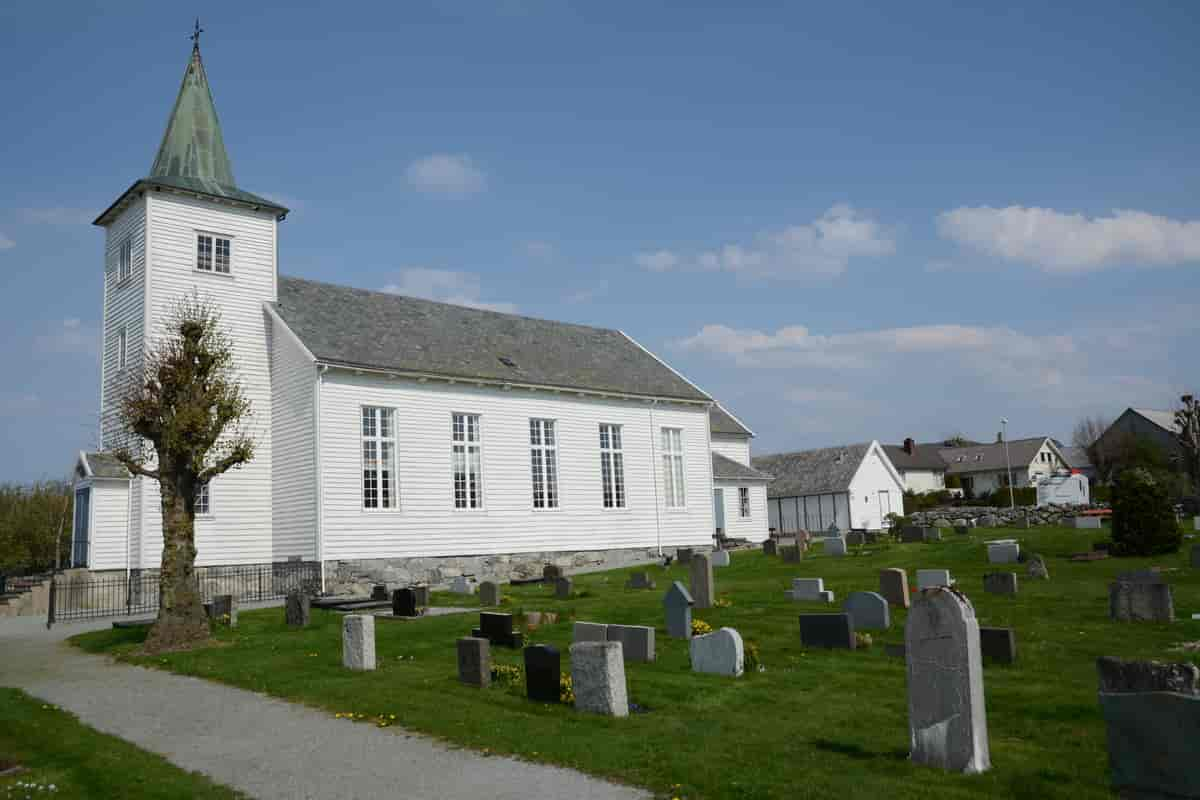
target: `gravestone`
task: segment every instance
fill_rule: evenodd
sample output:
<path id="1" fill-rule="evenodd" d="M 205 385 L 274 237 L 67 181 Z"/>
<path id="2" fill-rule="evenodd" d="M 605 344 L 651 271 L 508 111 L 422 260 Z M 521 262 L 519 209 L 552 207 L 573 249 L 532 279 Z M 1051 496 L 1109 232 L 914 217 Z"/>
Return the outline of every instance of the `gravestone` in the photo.
<path id="1" fill-rule="evenodd" d="M 711 561 L 713 567 L 726 567 L 730 565 L 730 555 L 729 551 L 723 550 L 716 550 L 711 553 Z"/>
<path id="2" fill-rule="evenodd" d="M 1192 568 L 1200 568 L 1200 544 L 1193 544 L 1190 550 L 1190 563 Z"/>
<path id="3" fill-rule="evenodd" d="M 799 616 L 801 645 L 808 647 L 816 647 L 842 649 L 856 649 L 855 627 L 853 619 L 849 613 L 833 613 L 831 614 L 803 614 Z"/>
<path id="4" fill-rule="evenodd" d="M 555 597 L 558 599 L 570 599 L 573 591 L 573 580 L 568 577 L 561 577 L 556 580 L 554 585 L 555 589 Z"/>
<path id="5" fill-rule="evenodd" d="M 997 540 L 987 542 L 987 555 L 989 563 L 996 564 L 1017 563 L 1019 558 L 1020 550 L 1019 544 L 1014 540 Z"/>
<path id="6" fill-rule="evenodd" d="M 655 581 L 651 578 L 649 572 L 636 572 L 631 574 L 630 579 L 626 586 L 631 589 L 654 589 L 656 586 Z"/>
<path id="7" fill-rule="evenodd" d="M 624 665 L 623 649 L 620 642 L 584 642 L 573 644 L 570 649 L 572 684 L 575 697 L 576 710 L 618 717 L 628 716 L 629 710 Z"/>
<path id="8" fill-rule="evenodd" d="M 953 526 L 950 520 L 944 517 L 939 517 L 933 521 L 932 525 L 934 529 L 945 528 L 949 528 Z"/>
<path id="9" fill-rule="evenodd" d="M 573 627 L 573 643 L 596 641 L 607 641 L 607 625 L 601 623 L 585 622 L 576 621 Z"/>
<path id="10" fill-rule="evenodd" d="M 513 617 L 512 613 L 488 612 L 480 612 L 480 627 L 473 630 L 472 637 L 485 638 L 493 645 L 513 648 L 520 647 L 523 641 L 523 633 L 513 630 Z"/>
<path id="11" fill-rule="evenodd" d="M 843 610 L 850 615 L 855 630 L 885 630 L 890 628 L 890 614 L 887 600 L 881 595 L 874 592 L 859 591 L 850 593 L 843 605 Z"/>
<path id="12" fill-rule="evenodd" d="M 310 621 L 311 597 L 304 591 L 297 590 L 291 592 L 287 595 L 285 613 L 285 621 L 288 626 L 297 627 L 307 627 Z"/>
<path id="13" fill-rule="evenodd" d="M 375 638 L 375 618 L 371 615 L 348 615 L 343 618 L 342 632 L 343 646 L 343 666 L 348 669 L 359 671 L 370 671 L 376 669 Z"/>
<path id="14" fill-rule="evenodd" d="M 984 590 L 989 593 L 1003 595 L 1015 596 L 1018 591 L 1018 577 L 1016 573 L 1008 572 L 1003 572 L 999 573 L 991 573 L 985 574 L 983 578 Z"/>
<path id="15" fill-rule="evenodd" d="M 675 638 L 691 638 L 691 629 L 693 600 L 689 592 L 680 581 L 674 581 L 664 596 L 665 619 L 668 636 Z"/>
<path id="16" fill-rule="evenodd" d="M 1072 527 L 1076 529 L 1102 529 L 1102 517 L 1095 515 L 1079 515 L 1072 518 Z"/>
<path id="17" fill-rule="evenodd" d="M 386 584 L 379 583 L 372 585 L 370 600 L 375 601 L 381 601 L 386 602 L 389 598 L 389 592 Z"/>
<path id="18" fill-rule="evenodd" d="M 954 525 L 954 533 L 957 535 L 968 535 L 970 532 L 970 527 L 966 525 Z"/>
<path id="19" fill-rule="evenodd" d="M 694 553 L 690 562 L 690 592 L 694 602 L 694 608 L 703 609 L 711 608 L 715 597 L 712 565 L 710 557 L 703 553 Z"/>
<path id="20" fill-rule="evenodd" d="M 879 576 L 880 594 L 884 596 L 891 605 L 903 608 L 909 608 L 910 600 L 906 570 L 899 568 L 888 568 L 880 571 Z"/>
<path id="21" fill-rule="evenodd" d="M 784 546 L 782 544 L 779 548 L 779 553 L 784 563 L 799 563 L 802 559 L 802 548 L 798 545 Z"/>
<path id="22" fill-rule="evenodd" d="M 680 565 L 687 565 L 689 564 L 694 553 L 694 548 L 678 548 L 676 552 L 676 559 Z"/>
<path id="23" fill-rule="evenodd" d="M 237 628 L 238 607 L 238 603 L 232 594 L 216 595 L 212 601 L 212 618 L 220 624 L 225 624 L 232 628 Z"/>
<path id="24" fill-rule="evenodd" d="M 483 606 L 495 606 L 500 605 L 500 587 L 496 582 L 490 581 L 484 581 L 479 584 L 479 592 L 480 604 Z"/>
<path id="25" fill-rule="evenodd" d="M 420 613 L 417 605 L 415 592 L 411 588 L 395 589 L 392 594 L 392 610 L 393 616 L 400 617 L 416 617 Z"/>
<path id="26" fill-rule="evenodd" d="M 475 593 L 476 586 L 469 579 L 464 576 L 459 576 L 452 581 L 451 591 L 458 594 L 471 595 Z"/>
<path id="27" fill-rule="evenodd" d="M 1121 797 L 1200 798 L 1200 769 L 1196 768 L 1196 744 L 1200 739 L 1200 669 L 1195 664 L 1123 661 L 1115 658 L 1098 658 L 1097 663 L 1099 678 L 1099 699 L 1107 730 L 1107 747 L 1113 787 Z"/>
<path id="28" fill-rule="evenodd" d="M 914 543 L 924 541 L 925 537 L 924 528 L 916 526 L 906 526 L 901 529 L 900 538 L 903 543 Z"/>
<path id="29" fill-rule="evenodd" d="M 847 552 L 847 545 L 846 540 L 840 537 L 831 537 L 824 540 L 824 546 L 826 554 L 836 557 L 844 556 Z"/>
<path id="30" fill-rule="evenodd" d="M 423 608 L 427 608 L 430 604 L 430 587 L 426 585 L 417 585 L 410 587 L 414 593 L 414 600 L 418 609 Z"/>
<path id="31" fill-rule="evenodd" d="M 778 545 L 776 539 L 767 539 L 762 544 L 762 551 L 765 556 L 778 556 Z"/>
<path id="32" fill-rule="evenodd" d="M 954 529 L 963 528 L 969 528 L 973 522 L 968 518 L 962 517 L 964 518 L 957 518 L 952 521 Z"/>
<path id="33" fill-rule="evenodd" d="M 655 661 L 655 629 L 648 626 L 622 625 L 613 624 L 607 626 L 607 642 L 620 642 L 625 661 L 645 662 L 649 663 Z"/>
<path id="34" fill-rule="evenodd" d="M 863 531 L 858 531 L 852 530 L 846 534 L 845 541 L 845 546 L 861 546 L 866 544 L 867 536 L 867 532 Z"/>
<path id="35" fill-rule="evenodd" d="M 980 627 L 980 643 L 981 653 L 984 658 L 1007 664 L 1014 663 L 1016 658 L 1016 649 L 1015 634 L 1011 628 L 995 627 Z"/>
<path id="36" fill-rule="evenodd" d="M 886 656 L 891 657 L 906 658 L 906 649 L 904 643 L 884 643 L 884 652 Z"/>
<path id="37" fill-rule="evenodd" d="M 561 658 L 558 649 L 548 645 L 534 645 L 524 648 L 524 664 L 525 668 L 527 697 L 532 700 L 548 703 L 560 703 Z"/>
<path id="38" fill-rule="evenodd" d="M 553 583 L 563 576 L 562 569 L 556 565 L 552 564 L 546 564 L 543 568 L 542 576 L 545 583 Z"/>
<path id="39" fill-rule="evenodd" d="M 834 599 L 834 592 L 825 589 L 821 578 L 794 578 L 792 584 L 792 588 L 788 594 L 796 602 L 821 602 L 832 603 Z"/>
<path id="40" fill-rule="evenodd" d="M 690 644 L 690 655 L 692 670 L 696 672 L 716 674 L 734 677 L 740 676 L 744 670 L 744 650 L 742 638 L 736 630 L 726 627 L 707 635 L 692 637 Z"/>
<path id="41" fill-rule="evenodd" d="M 942 540 L 941 528 L 936 526 L 934 527 L 927 527 L 923 528 L 924 535 L 923 538 L 924 542 L 938 541 Z M 948 524 L 943 527 L 950 527 Z"/>
<path id="42" fill-rule="evenodd" d="M 977 525 L 980 527 L 992 528 L 999 527 L 999 518 L 993 515 L 984 515 L 977 520 Z"/>
<path id="43" fill-rule="evenodd" d="M 1110 616 L 1115 621 L 1133 622 L 1137 621 L 1168 622 L 1174 621 L 1173 597 L 1171 587 L 1159 577 L 1122 574 L 1109 586 Z"/>
<path id="44" fill-rule="evenodd" d="M 1200 516 L 1193 516 L 1193 529 L 1196 531 L 1200 531 Z"/>
<path id="45" fill-rule="evenodd" d="M 943 586 L 953 586 L 954 582 L 948 570 L 940 569 L 919 569 L 917 572 L 917 589 L 921 590 Z"/>
<path id="46" fill-rule="evenodd" d="M 967 599 L 953 590 L 934 589 L 921 592 L 908 616 L 905 633 L 911 761 L 955 772 L 982 773 L 991 767 L 986 720 L 979 628 L 973 607 Z"/>
<path id="47" fill-rule="evenodd" d="M 459 679 L 462 683 L 482 688 L 489 687 L 491 680 L 490 643 L 486 638 L 465 637 L 457 640 L 457 658 Z"/>
<path id="48" fill-rule="evenodd" d="M 1049 574 L 1043 557 L 1039 554 L 1034 554 L 1030 556 L 1026 566 L 1027 575 L 1032 579 L 1049 580 Z"/>

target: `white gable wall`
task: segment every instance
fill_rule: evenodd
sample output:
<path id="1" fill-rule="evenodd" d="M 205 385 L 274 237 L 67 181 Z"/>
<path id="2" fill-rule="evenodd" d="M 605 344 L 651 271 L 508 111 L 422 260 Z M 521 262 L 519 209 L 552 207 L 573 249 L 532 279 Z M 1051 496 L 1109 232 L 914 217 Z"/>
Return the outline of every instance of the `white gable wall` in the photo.
<path id="1" fill-rule="evenodd" d="M 725 536 L 729 538 L 739 538 L 761 543 L 769 537 L 769 516 L 767 504 L 766 482 L 741 482 L 716 478 L 714 482 L 714 491 L 722 492 L 723 500 Z M 749 489 L 750 517 L 741 517 L 739 490 L 742 486 Z M 722 521 L 716 520 L 715 525 L 720 528 Z"/>
<path id="2" fill-rule="evenodd" d="M 272 504 L 272 561 L 284 561 L 293 556 L 300 556 L 305 560 L 317 560 L 317 495 L 315 439 L 315 387 L 317 368 L 311 356 L 294 335 L 283 323 L 272 318 L 272 411 L 273 415 Z"/>
<path id="3" fill-rule="evenodd" d="M 852 520 L 851 527 L 878 530 L 886 527 L 885 517 L 887 513 L 903 514 L 903 487 L 882 448 L 876 443 L 871 446 L 850 483 L 849 494 L 850 515 Z M 884 498 L 879 495 L 885 493 Z"/>
<path id="4" fill-rule="evenodd" d="M 102 379 L 101 400 L 101 448 L 112 448 L 120 445 L 119 402 L 132 377 L 140 375 L 142 369 L 144 302 L 146 286 L 145 257 L 145 227 L 146 203 L 140 199 L 134 202 L 106 227 L 104 294 L 103 348 L 101 358 Z M 119 274 L 119 250 L 127 238 L 132 243 L 132 269 L 130 277 L 121 280 Z M 119 369 L 119 332 L 123 327 L 126 332 L 126 369 Z"/>
<path id="5" fill-rule="evenodd" d="M 707 409 L 703 406 L 660 405 L 634 401 L 596 399 L 569 394 L 418 381 L 330 369 L 324 377 L 319 396 L 323 557 L 327 560 L 420 557 L 427 556 L 709 545 L 713 534 L 712 486 Z M 397 436 L 397 467 L 400 508 L 392 510 L 362 510 L 360 410 L 363 405 L 394 407 Z M 481 416 L 484 504 L 482 510 L 458 510 L 453 507 L 451 465 L 451 413 L 473 413 Z M 560 509 L 533 510 L 528 419 L 536 417 L 557 420 Z M 602 508 L 598 424 L 622 425 L 627 508 Z M 668 509 L 662 499 L 661 427 L 682 428 L 686 477 L 686 508 Z"/>
<path id="6" fill-rule="evenodd" d="M 94 570 L 110 570 L 123 569 L 127 566 L 126 548 L 128 524 L 129 494 L 128 483 L 124 480 L 90 480 L 76 482 L 75 490 L 86 488 L 90 490 L 88 562 L 88 568 Z"/>
<path id="7" fill-rule="evenodd" d="M 711 447 L 712 451 L 744 465 L 750 466 L 750 436 L 713 433 L 711 437 Z"/>
<path id="8" fill-rule="evenodd" d="M 914 469 L 910 468 L 901 470 L 905 489 L 919 494 L 921 493 L 939 491 L 945 488 L 945 470 Z"/>

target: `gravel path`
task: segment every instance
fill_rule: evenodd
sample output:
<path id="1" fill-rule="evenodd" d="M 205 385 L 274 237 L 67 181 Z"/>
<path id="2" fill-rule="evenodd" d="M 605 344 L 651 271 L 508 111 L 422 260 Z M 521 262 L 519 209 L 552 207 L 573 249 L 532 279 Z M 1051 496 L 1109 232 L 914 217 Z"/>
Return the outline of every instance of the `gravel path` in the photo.
<path id="1" fill-rule="evenodd" d="M 347 724 L 325 713 L 220 684 L 117 663 L 76 650 L 63 640 L 81 631 L 107 627 L 111 622 L 61 625 L 48 632 L 42 619 L 21 617 L 0 619 L 0 685 L 13 686 L 74 713 L 87 724 L 163 756 L 184 769 L 197 771 L 257 798 L 391 798 L 452 800 L 456 798 L 578 798 L 582 800 L 621 800 L 650 797 L 641 790 L 611 784 L 574 771 L 456 749 L 398 728 L 380 729 L 367 724 Z"/>

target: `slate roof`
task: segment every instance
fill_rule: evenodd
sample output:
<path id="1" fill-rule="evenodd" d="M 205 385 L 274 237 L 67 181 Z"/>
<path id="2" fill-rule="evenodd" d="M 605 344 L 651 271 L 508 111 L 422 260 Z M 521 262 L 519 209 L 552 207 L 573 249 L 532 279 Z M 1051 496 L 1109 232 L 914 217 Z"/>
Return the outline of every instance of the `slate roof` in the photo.
<path id="1" fill-rule="evenodd" d="M 747 428 L 718 404 L 714 404 L 709 411 L 711 434 L 722 434 L 741 435 L 751 437 L 755 435 Z"/>
<path id="2" fill-rule="evenodd" d="M 539 319 L 281 276 L 275 310 L 319 362 L 343 366 L 398 371 L 467 379 L 475 379 L 693 401 L 712 401 L 709 397 L 619 331 Z"/>
<path id="3" fill-rule="evenodd" d="M 1004 444 L 999 442 L 982 445 L 941 449 L 940 454 L 947 464 L 947 473 L 952 474 L 959 474 L 983 471 L 1005 470 L 1007 468 Z M 1009 457 L 1014 468 L 1028 467 L 1048 437 L 1035 437 L 1008 441 Z"/>
<path id="4" fill-rule="evenodd" d="M 1171 434 L 1177 434 L 1179 430 L 1173 411 L 1165 410 L 1147 409 L 1131 408 L 1131 410 Z"/>
<path id="5" fill-rule="evenodd" d="M 845 492 L 872 444 L 868 442 L 843 446 L 756 457 L 752 459 L 752 464 L 756 469 L 774 476 L 768 487 L 768 498 L 788 497 L 840 492 Z"/>
<path id="6" fill-rule="evenodd" d="M 106 453 L 94 452 L 88 452 L 84 455 L 93 478 L 129 478 L 130 474 L 124 465 L 119 462 L 116 458 Z"/>
<path id="7" fill-rule="evenodd" d="M 1060 449 L 1069 468 L 1078 469 L 1088 469 L 1093 467 L 1087 452 L 1087 448 L 1075 447 L 1062 447 Z"/>
<path id="8" fill-rule="evenodd" d="M 944 443 L 917 443 L 910 455 L 902 445 L 881 445 L 895 467 L 900 470 L 916 470 L 945 471 L 948 466 L 939 451 L 944 448 Z"/>
<path id="9" fill-rule="evenodd" d="M 771 476 L 752 467 L 743 464 L 718 453 L 711 453 L 713 479 L 736 480 L 760 480 L 767 481 L 771 480 Z"/>

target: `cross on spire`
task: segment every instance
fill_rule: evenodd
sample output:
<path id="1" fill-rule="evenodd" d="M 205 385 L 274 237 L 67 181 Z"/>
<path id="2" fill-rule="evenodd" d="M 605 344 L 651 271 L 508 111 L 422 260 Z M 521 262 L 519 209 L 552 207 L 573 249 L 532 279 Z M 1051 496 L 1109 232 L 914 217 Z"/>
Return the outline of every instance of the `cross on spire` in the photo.
<path id="1" fill-rule="evenodd" d="M 189 37 L 193 42 L 193 49 L 198 51 L 200 36 L 204 31 L 200 26 L 199 20 L 197 16 L 195 23 L 194 32 Z"/>

